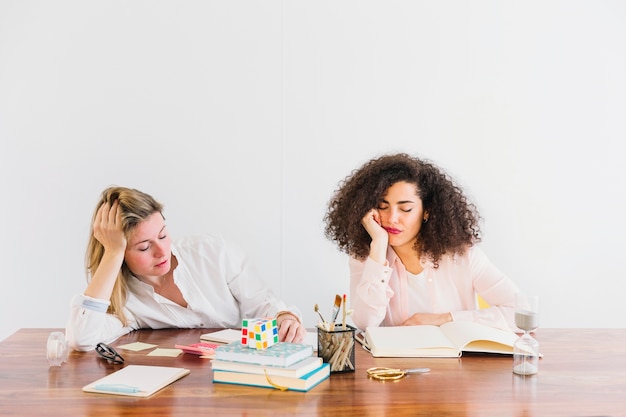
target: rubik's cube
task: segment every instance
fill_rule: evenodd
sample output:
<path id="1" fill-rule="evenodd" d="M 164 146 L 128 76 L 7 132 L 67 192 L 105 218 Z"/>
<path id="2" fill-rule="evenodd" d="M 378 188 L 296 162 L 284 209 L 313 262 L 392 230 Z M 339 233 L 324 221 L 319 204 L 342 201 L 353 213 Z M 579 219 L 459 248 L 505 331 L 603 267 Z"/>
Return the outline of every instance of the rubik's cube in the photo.
<path id="1" fill-rule="evenodd" d="M 257 318 L 253 319 L 242 319 L 241 340 L 241 344 L 249 346 L 247 347 L 263 350 L 277 343 L 278 343 L 278 326 L 275 318 L 268 319 L 262 318 Z"/>

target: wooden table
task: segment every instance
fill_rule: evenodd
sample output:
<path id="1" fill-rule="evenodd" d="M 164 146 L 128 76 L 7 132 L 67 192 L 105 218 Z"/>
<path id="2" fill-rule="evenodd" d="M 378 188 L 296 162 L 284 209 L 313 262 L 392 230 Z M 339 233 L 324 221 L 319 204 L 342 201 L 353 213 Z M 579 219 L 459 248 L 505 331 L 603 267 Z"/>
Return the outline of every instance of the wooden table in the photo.
<path id="1" fill-rule="evenodd" d="M 359 347 L 356 354 L 356 372 L 334 375 L 307 393 L 212 383 L 211 361 L 189 354 L 183 354 L 176 358 L 147 356 L 147 351 L 121 351 L 128 364 L 176 366 L 190 368 L 190 374 L 149 398 L 143 399 L 81 392 L 83 386 L 121 367 L 107 363 L 94 352 L 71 352 L 68 362 L 59 367 L 49 368 L 46 356 L 46 341 L 50 332 L 57 329 L 22 329 L 0 343 L 0 415 L 5 416 L 195 416 L 317 415 L 324 416 L 517 416 L 626 416 L 626 329 L 540 329 L 536 335 L 544 357 L 540 362 L 540 373 L 532 377 L 522 377 L 512 374 L 512 357 L 481 355 L 465 356 L 459 359 L 408 359 L 374 358 Z M 112 346 L 138 341 L 156 344 L 162 347 L 195 343 L 207 329 L 188 330 L 145 330 L 134 332 L 119 339 Z M 410 376 L 395 382 L 380 382 L 368 379 L 364 370 L 373 366 L 414 367 L 431 367 L 430 374 Z"/>

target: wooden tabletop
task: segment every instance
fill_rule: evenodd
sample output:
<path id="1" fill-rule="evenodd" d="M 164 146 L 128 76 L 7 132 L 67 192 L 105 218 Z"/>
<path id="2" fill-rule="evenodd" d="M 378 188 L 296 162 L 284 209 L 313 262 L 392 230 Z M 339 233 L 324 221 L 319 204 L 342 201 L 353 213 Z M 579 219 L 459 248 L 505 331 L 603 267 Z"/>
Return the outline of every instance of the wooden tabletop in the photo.
<path id="1" fill-rule="evenodd" d="M 374 358 L 359 347 L 356 353 L 356 373 L 335 374 L 307 393 L 212 383 L 211 361 L 191 354 L 182 354 L 176 358 L 147 356 L 147 351 L 135 352 L 120 350 L 127 364 L 175 366 L 189 368 L 191 373 L 149 398 L 143 399 L 82 392 L 83 386 L 118 369 L 123 365 L 110 365 L 94 352 L 72 352 L 67 362 L 60 367 L 49 367 L 46 357 L 46 341 L 50 332 L 58 329 L 22 329 L 0 343 L 0 416 L 195 416 L 292 416 L 475 416 L 626 416 L 626 329 L 541 329 L 536 334 L 543 355 L 538 375 L 524 378 L 513 373 L 511 356 L 465 355 L 461 359 Z M 138 341 L 155 344 L 163 348 L 173 348 L 175 344 L 195 344 L 208 329 L 178 330 L 139 330 L 117 340 L 112 346 Z M 380 382 L 367 378 L 365 370 L 372 366 L 410 367 L 430 367 L 432 372 L 422 375 L 412 375 L 395 382 Z"/>

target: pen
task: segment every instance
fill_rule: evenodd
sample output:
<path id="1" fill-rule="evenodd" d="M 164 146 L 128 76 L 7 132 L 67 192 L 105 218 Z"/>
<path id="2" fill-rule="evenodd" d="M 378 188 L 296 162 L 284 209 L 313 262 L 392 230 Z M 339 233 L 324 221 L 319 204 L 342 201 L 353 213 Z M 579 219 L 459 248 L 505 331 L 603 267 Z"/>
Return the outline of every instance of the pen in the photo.
<path id="1" fill-rule="evenodd" d="M 347 297 L 345 293 L 343 296 L 343 302 L 342 311 L 343 315 L 342 319 L 342 327 L 345 331 L 346 327 L 346 321 L 347 301 Z"/>
<path id="2" fill-rule="evenodd" d="M 94 385 L 94 389 L 100 391 L 104 391 L 124 393 L 136 393 L 142 391 L 136 387 L 131 386 L 122 384 L 100 384 L 95 386 Z"/>

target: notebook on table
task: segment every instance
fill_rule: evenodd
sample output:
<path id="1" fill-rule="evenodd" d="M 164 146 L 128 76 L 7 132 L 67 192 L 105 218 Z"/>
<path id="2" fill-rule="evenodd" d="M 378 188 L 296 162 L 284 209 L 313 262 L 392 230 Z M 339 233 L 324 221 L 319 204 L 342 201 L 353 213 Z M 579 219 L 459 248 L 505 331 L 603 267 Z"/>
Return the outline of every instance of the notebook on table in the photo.
<path id="1" fill-rule="evenodd" d="M 83 387 L 83 391 L 88 392 L 106 394 L 140 397 L 147 397 L 152 395 L 163 388 L 190 373 L 190 369 L 173 367 L 134 365 L 127 365 L 127 366 L 115 372 L 97 380 Z"/>

